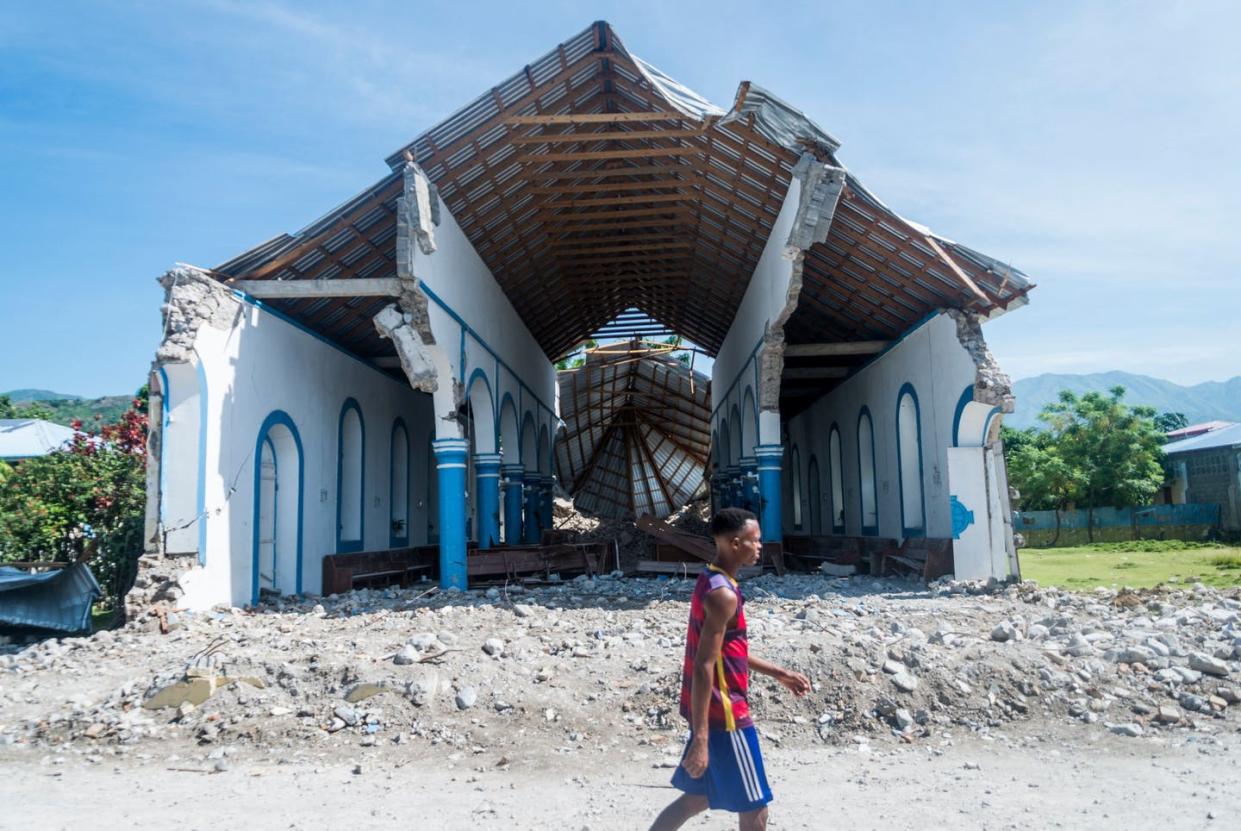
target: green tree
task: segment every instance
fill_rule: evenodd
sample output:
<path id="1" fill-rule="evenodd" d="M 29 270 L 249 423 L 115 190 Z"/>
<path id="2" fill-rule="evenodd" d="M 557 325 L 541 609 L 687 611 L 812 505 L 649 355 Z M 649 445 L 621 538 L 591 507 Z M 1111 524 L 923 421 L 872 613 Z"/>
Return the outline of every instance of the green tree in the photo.
<path id="1" fill-rule="evenodd" d="M 1066 509 L 1079 498 L 1084 480 L 1081 472 L 1063 457 L 1051 431 L 1029 428 L 1020 431 L 1002 426 L 1002 436 L 1010 485 L 1018 490 L 1018 503 L 1023 510 L 1051 510 L 1056 512 L 1056 530 L 1051 544 L 1055 546 L 1060 532 L 1060 512 Z"/>
<path id="2" fill-rule="evenodd" d="M 131 582 L 136 559 L 140 551 L 145 499 L 145 475 L 147 420 L 144 401 L 137 399 L 119 421 L 85 432 L 77 421 L 73 441 L 64 449 L 21 462 L 0 475 L 0 562 L 25 561 L 71 561 L 90 554 L 90 566 L 104 592 L 103 604 L 115 608 Z"/>
<path id="3" fill-rule="evenodd" d="M 8 395 L 0 395 L 0 419 L 38 419 L 50 421 L 54 420 L 54 413 L 46 406 L 38 402 L 28 402 L 22 405 L 14 405 Z"/>
<path id="4" fill-rule="evenodd" d="M 1058 401 L 1046 406 L 1039 417 L 1050 426 L 1058 455 L 1073 471 L 1080 483 L 1077 493 L 1077 503 L 1089 511 L 1101 507 L 1147 504 L 1164 481 L 1162 445 L 1165 439 L 1155 422 L 1155 411 L 1149 407 L 1126 405 L 1123 400 L 1125 389 L 1117 385 L 1106 395 L 1092 391 L 1079 397 L 1070 391 L 1062 391 Z M 1092 523 L 1088 523 L 1088 532 L 1093 541 Z"/>
<path id="5" fill-rule="evenodd" d="M 1166 412 L 1156 416 L 1155 421 L 1157 427 L 1162 433 L 1166 434 L 1189 426 L 1188 418 L 1182 413 L 1178 412 Z"/>

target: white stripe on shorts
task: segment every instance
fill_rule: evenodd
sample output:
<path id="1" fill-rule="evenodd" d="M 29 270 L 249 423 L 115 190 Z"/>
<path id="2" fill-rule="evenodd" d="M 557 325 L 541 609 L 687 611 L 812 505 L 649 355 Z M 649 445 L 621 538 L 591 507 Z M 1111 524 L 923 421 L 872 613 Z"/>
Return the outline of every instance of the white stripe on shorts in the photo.
<path id="1" fill-rule="evenodd" d="M 740 731 L 732 731 L 730 735 L 737 764 L 743 780 L 748 801 L 752 802 L 756 801 L 761 797 L 761 793 L 757 793 L 757 780 L 750 762 L 747 743 Z"/>

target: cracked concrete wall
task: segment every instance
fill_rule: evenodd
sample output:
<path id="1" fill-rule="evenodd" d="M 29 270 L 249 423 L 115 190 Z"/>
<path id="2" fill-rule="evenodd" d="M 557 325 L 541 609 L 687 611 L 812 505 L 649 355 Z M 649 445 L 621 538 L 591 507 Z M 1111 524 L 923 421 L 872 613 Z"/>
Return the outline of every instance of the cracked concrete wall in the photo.
<path id="1" fill-rule="evenodd" d="M 425 254 L 432 254 L 436 249 L 434 228 L 440 224 L 440 209 L 438 191 L 418 165 L 408 161 L 403 167 L 403 192 L 398 201 L 397 222 L 397 256 L 400 263 L 413 263 L 413 248 L 415 244 Z"/>
<path id="2" fill-rule="evenodd" d="M 742 400 L 746 387 L 758 385 L 754 392 L 760 408 L 759 440 L 763 443 L 779 442 L 779 385 L 783 367 L 784 325 L 798 305 L 805 252 L 811 245 L 826 239 L 845 180 L 844 169 L 819 162 L 806 153 L 793 169 L 793 180 L 738 311 L 716 359 L 713 375 L 713 408 L 725 413 L 730 409 L 721 404 Z M 750 365 L 750 352 L 758 343 L 760 347 L 752 359 L 757 366 Z M 752 382 L 745 373 L 753 373 L 758 377 Z"/>
<path id="3" fill-rule="evenodd" d="M 164 289 L 165 297 L 161 310 L 163 318 L 163 337 L 156 353 L 156 364 L 191 362 L 195 340 L 200 328 L 205 325 L 215 329 L 227 331 L 235 326 L 241 313 L 241 306 L 228 288 L 199 269 L 179 265 L 157 279 Z"/>
<path id="4" fill-rule="evenodd" d="M 792 174 L 800 183 L 797 211 L 785 245 L 784 256 L 791 265 L 784 306 L 774 316 L 764 338 L 764 346 L 761 353 L 759 402 L 762 411 L 778 413 L 781 381 L 784 361 L 784 326 L 797 307 L 803 283 L 803 269 L 806 252 L 812 245 L 826 241 L 846 177 L 845 169 L 818 162 L 809 154 L 803 155 Z"/>
<path id="5" fill-rule="evenodd" d="M 283 534 L 276 560 L 277 589 L 284 592 L 319 590 L 322 556 L 337 550 L 339 423 L 345 399 L 358 401 L 364 426 L 362 477 L 363 547 L 373 550 L 391 547 L 391 435 L 398 417 L 407 429 L 410 471 L 427 471 L 429 438 L 433 437 L 433 398 L 235 293 L 199 270 L 181 267 L 164 275 L 166 336 L 158 348 L 154 371 L 166 373 L 170 389 L 169 429 L 153 447 L 163 468 L 161 501 L 149 507 L 150 521 L 162 523 L 166 555 L 180 554 L 175 582 L 184 595 L 176 604 L 199 610 L 220 602 L 239 605 L 251 602 L 253 580 L 256 444 L 263 429 L 290 431 L 277 443 L 281 471 L 291 464 L 302 474 L 302 488 L 280 488 L 280 498 L 301 499 L 300 545 L 292 534 Z M 425 543 L 431 493 L 425 476 L 411 476 L 406 516 L 412 545 Z M 393 306 L 391 326 L 402 328 L 416 356 L 425 350 L 426 319 Z M 424 364 L 413 373 L 428 389 L 435 379 Z M 151 601 L 135 597 L 138 606 Z"/>
<path id="6" fill-rule="evenodd" d="M 415 358 L 413 338 L 404 338 L 402 362 L 409 360 L 414 369 L 429 364 L 435 367 L 440 382 L 434 392 L 437 424 L 445 430 L 444 437 L 461 435 L 466 389 L 480 370 L 486 381 L 495 412 L 508 395 L 520 409 L 519 418 L 530 412 L 541 425 L 555 417 L 534 402 L 535 396 L 554 414 L 557 391 L 555 369 L 467 237 L 433 189 L 424 191 L 432 206 L 430 213 L 421 201 L 416 211 L 404 209 L 423 198 L 423 175 L 416 165 L 407 164 L 401 215 L 407 215 L 406 243 L 399 249 L 398 275 L 408 287 L 398 306 L 421 338 L 426 354 Z M 415 228 L 416 221 L 427 227 L 428 221 L 434 232 L 429 245 L 421 244 L 424 234 Z M 396 322 L 390 314 L 384 320 L 389 324 Z"/>
<path id="7" fill-rule="evenodd" d="M 987 345 L 982 330 L 981 320 L 978 315 L 954 309 L 949 309 L 944 312 L 955 321 L 957 339 L 973 360 L 976 368 L 974 400 L 997 407 L 1004 413 L 1014 413 L 1015 401 L 1009 376 L 1002 370 Z"/>

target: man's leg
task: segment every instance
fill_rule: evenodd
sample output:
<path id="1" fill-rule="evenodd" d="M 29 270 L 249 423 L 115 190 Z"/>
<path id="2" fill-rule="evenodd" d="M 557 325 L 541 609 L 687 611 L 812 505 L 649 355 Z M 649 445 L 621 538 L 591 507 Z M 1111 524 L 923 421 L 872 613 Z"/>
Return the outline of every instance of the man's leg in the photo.
<path id="1" fill-rule="evenodd" d="M 739 827 L 740 831 L 764 831 L 767 827 L 768 810 L 767 805 L 754 811 L 747 812 L 739 814 Z"/>
<path id="2" fill-rule="evenodd" d="M 650 831 L 674 831 L 679 828 L 687 821 L 708 808 L 708 800 L 706 795 L 694 794 L 682 794 L 679 798 L 664 809 L 651 827 Z M 765 828 L 765 819 L 764 825 L 756 827 Z M 765 808 L 763 812 L 765 817 Z"/>

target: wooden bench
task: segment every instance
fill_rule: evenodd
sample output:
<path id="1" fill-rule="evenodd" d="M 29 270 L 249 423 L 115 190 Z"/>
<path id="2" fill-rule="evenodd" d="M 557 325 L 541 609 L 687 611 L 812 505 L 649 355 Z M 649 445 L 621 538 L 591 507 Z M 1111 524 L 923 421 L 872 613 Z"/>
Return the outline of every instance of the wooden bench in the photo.
<path id="1" fill-rule="evenodd" d="M 785 556 L 790 564 L 804 571 L 816 571 L 822 563 L 855 566 L 859 572 L 882 573 L 883 557 L 898 550 L 898 541 L 888 538 L 865 536 L 825 535 L 785 535 L 783 543 Z"/>
<path id="2" fill-rule="evenodd" d="M 323 558 L 323 595 L 339 594 L 360 587 L 384 586 L 393 584 L 406 585 L 424 576 L 434 578 L 438 576 L 438 546 L 419 546 L 383 550 L 332 554 Z"/>
<path id="3" fill-rule="evenodd" d="M 916 576 L 928 582 L 954 572 L 953 541 L 949 539 L 919 537 L 906 539 L 897 550 L 884 553 L 876 573 L 883 575 Z"/>

